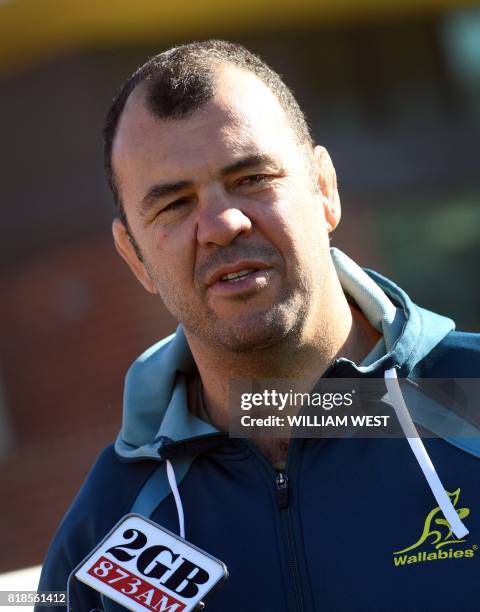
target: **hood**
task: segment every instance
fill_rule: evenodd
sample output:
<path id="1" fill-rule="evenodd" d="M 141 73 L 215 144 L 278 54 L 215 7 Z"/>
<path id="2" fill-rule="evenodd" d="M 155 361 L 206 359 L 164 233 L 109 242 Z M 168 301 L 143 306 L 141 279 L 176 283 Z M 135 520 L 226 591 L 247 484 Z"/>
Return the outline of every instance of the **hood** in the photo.
<path id="1" fill-rule="evenodd" d="M 125 460 L 158 459 L 163 445 L 221 436 L 225 436 L 212 425 L 191 414 L 187 408 L 187 376 L 195 367 L 182 327 L 178 326 L 175 333 L 154 345 L 142 354 L 132 365 L 127 373 L 124 393 L 123 424 L 115 444 L 116 453 Z M 347 363 L 356 370 L 352 376 L 372 376 L 393 367 L 397 369 L 400 377 L 406 377 L 420 360 L 426 356 L 455 326 L 452 320 L 428 311 L 415 305 L 404 291 L 390 281 L 374 271 L 364 270 L 338 249 L 332 247 L 331 255 L 341 284 L 345 292 L 361 309 L 373 327 L 383 335 L 381 339 L 359 366 L 345 359 L 339 359 L 336 363 Z"/>

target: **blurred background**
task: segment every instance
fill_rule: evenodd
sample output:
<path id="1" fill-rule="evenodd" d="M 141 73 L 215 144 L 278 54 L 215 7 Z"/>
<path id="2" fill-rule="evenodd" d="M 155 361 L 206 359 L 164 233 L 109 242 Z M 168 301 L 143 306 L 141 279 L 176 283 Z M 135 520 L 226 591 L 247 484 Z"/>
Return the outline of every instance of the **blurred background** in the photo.
<path id="1" fill-rule="evenodd" d="M 239 3 L 205 0 L 0 0 L 0 219 L 1 352 L 0 357 L 0 490 L 2 498 L 0 573 L 38 565 L 61 518 L 99 451 L 113 440 L 120 426 L 123 376 L 129 364 L 144 349 L 174 329 L 175 323 L 156 299 L 146 295 L 114 252 L 110 232 L 113 207 L 103 174 L 101 131 L 104 114 L 122 81 L 149 56 L 180 42 L 216 37 L 241 42 L 268 61 L 292 87 L 309 118 L 317 141 L 329 149 L 339 176 L 344 218 L 332 241 L 362 264 L 386 274 L 406 289 L 417 303 L 455 318 L 460 329 L 480 330 L 480 155 L 480 4 L 447 0 L 244 0 Z"/>

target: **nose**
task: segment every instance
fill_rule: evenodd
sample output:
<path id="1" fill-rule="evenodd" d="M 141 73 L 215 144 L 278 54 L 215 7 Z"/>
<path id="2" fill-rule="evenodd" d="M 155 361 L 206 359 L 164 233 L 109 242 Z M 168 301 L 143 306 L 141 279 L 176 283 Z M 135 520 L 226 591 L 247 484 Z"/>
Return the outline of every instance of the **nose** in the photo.
<path id="1" fill-rule="evenodd" d="M 200 203 L 197 224 L 197 242 L 203 246 L 215 245 L 220 246 L 226 246 L 232 242 L 239 234 L 248 235 L 251 233 L 253 228 L 251 220 L 244 210 L 239 207 L 239 203 L 233 199 L 222 188 L 218 187 L 210 190 L 208 194 L 204 194 Z"/>

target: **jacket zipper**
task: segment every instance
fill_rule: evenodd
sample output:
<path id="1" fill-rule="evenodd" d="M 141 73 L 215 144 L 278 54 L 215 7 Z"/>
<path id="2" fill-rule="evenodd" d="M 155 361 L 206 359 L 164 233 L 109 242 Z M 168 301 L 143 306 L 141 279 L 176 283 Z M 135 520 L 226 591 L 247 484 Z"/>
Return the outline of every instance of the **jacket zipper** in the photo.
<path id="1" fill-rule="evenodd" d="M 289 478 L 285 471 L 279 471 L 276 476 L 275 483 L 276 488 L 277 504 L 280 511 L 282 525 L 286 534 L 287 548 L 287 559 L 289 568 L 293 581 L 295 594 L 296 608 L 299 612 L 303 612 L 305 610 L 302 591 L 294 540 L 293 526 L 291 512 L 289 505 Z"/>
<path id="2" fill-rule="evenodd" d="M 284 470 L 275 470 L 265 457 L 251 441 L 244 439 L 237 441 L 242 445 L 246 445 L 249 449 L 266 469 L 268 473 L 274 476 L 274 483 L 276 500 L 279 511 L 281 527 L 286 541 L 287 557 L 287 562 L 288 568 L 293 585 L 295 605 L 295 612 L 305 612 L 306 610 L 302 588 L 296 553 L 293 526 L 292 512 L 289 506 L 289 477 Z M 291 440 L 287 461 L 287 465 L 291 465 L 291 457 L 293 448 L 298 440 Z"/>
<path id="3" fill-rule="evenodd" d="M 282 471 L 278 471 L 276 478 L 276 487 L 277 503 L 280 510 L 285 510 L 288 506 L 288 495 L 289 491 L 288 486 L 288 477 L 286 473 Z"/>

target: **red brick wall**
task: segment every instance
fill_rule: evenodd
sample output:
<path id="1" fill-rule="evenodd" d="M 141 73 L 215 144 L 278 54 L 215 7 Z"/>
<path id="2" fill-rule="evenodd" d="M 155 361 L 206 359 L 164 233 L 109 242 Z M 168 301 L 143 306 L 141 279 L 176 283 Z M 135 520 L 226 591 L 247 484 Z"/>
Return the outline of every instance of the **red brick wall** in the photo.
<path id="1" fill-rule="evenodd" d="M 2 299 L 0 304 L 1 336 L 1 371 L 6 392 L 7 414 L 13 436 L 13 445 L 0 464 L 0 489 L 2 497 L 0 572 L 40 563 L 56 527 L 99 451 L 114 438 L 120 426 L 123 378 L 131 361 L 148 346 L 174 329 L 175 323 L 158 298 L 150 296 L 143 290 L 114 251 L 110 237 L 70 245 L 43 253 L 2 274 L 0 281 Z"/>

